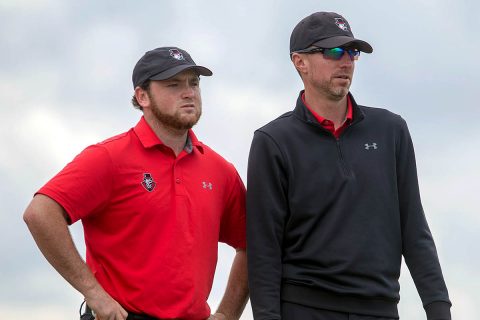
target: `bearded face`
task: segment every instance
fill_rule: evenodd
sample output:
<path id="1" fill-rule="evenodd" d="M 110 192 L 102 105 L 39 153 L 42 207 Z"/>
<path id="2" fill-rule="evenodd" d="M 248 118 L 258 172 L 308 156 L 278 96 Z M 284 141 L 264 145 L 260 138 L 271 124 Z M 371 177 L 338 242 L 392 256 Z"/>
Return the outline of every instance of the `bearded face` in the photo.
<path id="1" fill-rule="evenodd" d="M 150 103 L 149 109 L 158 122 L 165 127 L 177 130 L 187 130 L 193 127 L 199 121 L 202 111 L 202 104 L 199 83 L 199 77 L 195 72 L 187 70 L 178 74 L 170 79 L 158 81 L 152 81 L 147 92 Z"/>
<path id="2" fill-rule="evenodd" d="M 151 110 L 156 119 L 163 125 L 170 128 L 177 130 L 186 130 L 190 129 L 198 122 L 200 118 L 202 113 L 201 104 L 196 106 L 192 104 L 191 106 L 184 106 L 178 108 L 172 112 L 167 112 L 157 104 L 155 100 L 150 97 L 152 102 L 151 106 Z"/>

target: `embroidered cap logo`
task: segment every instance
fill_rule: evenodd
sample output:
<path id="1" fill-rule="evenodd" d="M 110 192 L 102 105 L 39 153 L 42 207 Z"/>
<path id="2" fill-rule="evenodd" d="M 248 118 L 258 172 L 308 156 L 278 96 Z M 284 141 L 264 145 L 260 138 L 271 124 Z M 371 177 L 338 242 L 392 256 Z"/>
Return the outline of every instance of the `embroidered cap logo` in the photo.
<path id="1" fill-rule="evenodd" d="M 346 22 L 341 18 L 335 18 L 335 24 L 341 29 L 345 31 L 348 31 L 348 26 Z"/>
<path id="2" fill-rule="evenodd" d="M 179 50 L 175 49 L 170 49 L 169 52 L 170 52 L 170 56 L 171 56 L 176 59 L 179 60 L 185 60 L 184 56 L 183 55 Z"/>

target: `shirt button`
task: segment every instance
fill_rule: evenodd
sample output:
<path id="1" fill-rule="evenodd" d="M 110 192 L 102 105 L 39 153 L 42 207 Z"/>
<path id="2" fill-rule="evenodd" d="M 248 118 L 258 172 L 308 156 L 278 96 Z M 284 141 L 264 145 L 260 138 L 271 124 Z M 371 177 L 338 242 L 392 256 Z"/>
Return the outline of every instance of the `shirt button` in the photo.
<path id="1" fill-rule="evenodd" d="M 176 178 L 175 182 L 178 184 L 180 184 L 181 180 L 178 178 Z"/>

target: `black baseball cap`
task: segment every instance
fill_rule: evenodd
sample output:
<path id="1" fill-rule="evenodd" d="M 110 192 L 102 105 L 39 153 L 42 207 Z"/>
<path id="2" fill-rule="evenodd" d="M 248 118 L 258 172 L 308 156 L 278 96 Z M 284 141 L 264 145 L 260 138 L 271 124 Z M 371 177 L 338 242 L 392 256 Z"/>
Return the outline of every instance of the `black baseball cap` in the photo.
<path id="1" fill-rule="evenodd" d="M 133 72 L 132 77 L 133 87 L 135 88 L 149 79 L 154 80 L 166 80 L 187 69 L 194 69 L 199 75 L 206 76 L 212 76 L 212 71 L 205 67 L 197 65 L 195 63 L 188 52 L 177 47 L 160 47 L 147 52 L 142 56 L 135 66 Z"/>
<path id="2" fill-rule="evenodd" d="M 370 44 L 362 40 L 355 39 L 348 22 L 345 18 L 338 14 L 333 12 L 316 12 L 301 20 L 295 27 L 292 32 L 290 39 L 290 54 L 297 52 L 307 51 L 308 48 L 313 46 L 327 49 L 344 46 L 351 46 L 366 53 L 372 53 L 373 49 Z"/>

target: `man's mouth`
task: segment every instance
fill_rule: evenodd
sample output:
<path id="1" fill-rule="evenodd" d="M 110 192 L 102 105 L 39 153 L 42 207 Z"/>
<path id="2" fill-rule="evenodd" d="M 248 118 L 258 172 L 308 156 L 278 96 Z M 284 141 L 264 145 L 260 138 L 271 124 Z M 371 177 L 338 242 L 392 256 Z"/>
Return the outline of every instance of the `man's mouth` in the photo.
<path id="1" fill-rule="evenodd" d="M 341 79 L 350 80 L 350 77 L 347 75 L 335 75 L 334 78 L 338 78 Z"/>

